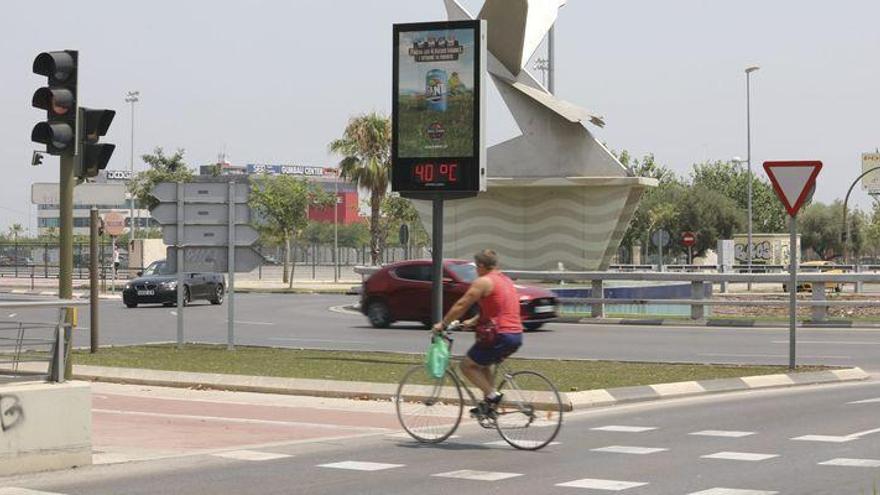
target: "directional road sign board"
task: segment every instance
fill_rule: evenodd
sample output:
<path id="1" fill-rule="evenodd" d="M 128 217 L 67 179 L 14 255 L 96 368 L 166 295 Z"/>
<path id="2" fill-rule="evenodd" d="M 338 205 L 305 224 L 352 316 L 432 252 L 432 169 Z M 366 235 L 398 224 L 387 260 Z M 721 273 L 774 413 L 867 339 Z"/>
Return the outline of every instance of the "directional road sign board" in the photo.
<path id="1" fill-rule="evenodd" d="M 198 183 L 184 183 L 184 201 L 186 204 L 197 203 L 214 203 L 223 204 L 227 203 L 228 187 L 228 183 L 222 182 Z M 177 183 L 165 182 L 156 185 L 151 194 L 163 203 L 173 203 L 177 201 Z M 249 190 L 249 185 L 245 183 L 235 183 L 235 203 L 247 203 Z"/>
<path id="2" fill-rule="evenodd" d="M 200 204 L 187 204 L 184 213 L 184 225 L 228 225 L 228 208 L 226 204 Z M 161 203 L 150 211 L 151 216 L 162 225 L 175 225 L 177 221 L 177 203 Z M 250 224 L 250 208 L 245 204 L 236 204 L 234 222 L 238 224 Z"/>
<path id="3" fill-rule="evenodd" d="M 186 273 L 203 271 L 222 272 L 228 272 L 228 264 L 227 247 L 190 247 L 184 248 L 184 265 Z M 262 255 L 250 247 L 235 247 L 235 272 L 249 272 L 261 265 L 264 261 Z M 172 274 L 177 272 L 177 247 L 167 247 L 166 262 Z"/>
<path id="4" fill-rule="evenodd" d="M 182 243 L 177 239 L 177 228 L 169 228 L 163 229 L 163 240 L 166 245 L 203 246 L 227 246 L 229 242 L 229 228 L 224 225 L 187 225 L 184 228 Z M 259 232 L 249 225 L 239 225 L 234 227 L 234 245 L 239 246 L 250 246 L 259 239 Z"/>
<path id="5" fill-rule="evenodd" d="M 790 216 L 794 217 L 810 196 L 811 192 L 815 186 L 815 180 L 822 167 L 822 161 L 769 161 L 762 164 L 770 179 L 778 198 L 782 202 Z"/>

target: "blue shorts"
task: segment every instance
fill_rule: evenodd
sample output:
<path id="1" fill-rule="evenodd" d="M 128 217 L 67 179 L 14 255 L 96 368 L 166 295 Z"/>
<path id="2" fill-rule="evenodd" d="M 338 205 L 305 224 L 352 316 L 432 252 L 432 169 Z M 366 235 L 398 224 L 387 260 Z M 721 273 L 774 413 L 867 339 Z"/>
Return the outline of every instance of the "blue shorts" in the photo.
<path id="1" fill-rule="evenodd" d="M 500 363 L 519 349 L 522 344 L 522 333 L 500 333 L 495 336 L 495 340 L 491 346 L 483 346 L 476 342 L 468 351 L 467 355 L 471 360 L 480 365 L 485 366 Z"/>

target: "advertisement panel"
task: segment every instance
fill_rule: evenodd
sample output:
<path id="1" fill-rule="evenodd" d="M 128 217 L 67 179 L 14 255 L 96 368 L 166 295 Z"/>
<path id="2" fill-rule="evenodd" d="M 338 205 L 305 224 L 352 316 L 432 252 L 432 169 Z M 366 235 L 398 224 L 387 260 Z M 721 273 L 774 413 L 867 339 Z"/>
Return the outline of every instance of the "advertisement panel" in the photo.
<path id="1" fill-rule="evenodd" d="M 392 138 L 392 190 L 411 197 L 435 197 L 439 194 L 446 199 L 471 196 L 485 189 L 486 180 L 484 127 L 485 117 L 484 103 L 486 54 L 485 47 L 485 21 L 455 21 L 434 23 L 398 24 L 394 26 Z"/>
<path id="2" fill-rule="evenodd" d="M 862 179 L 862 188 L 870 194 L 880 194 L 880 170 L 869 173 L 866 172 L 876 168 L 880 167 L 880 152 L 873 153 L 862 153 L 862 173 L 868 173 Z"/>

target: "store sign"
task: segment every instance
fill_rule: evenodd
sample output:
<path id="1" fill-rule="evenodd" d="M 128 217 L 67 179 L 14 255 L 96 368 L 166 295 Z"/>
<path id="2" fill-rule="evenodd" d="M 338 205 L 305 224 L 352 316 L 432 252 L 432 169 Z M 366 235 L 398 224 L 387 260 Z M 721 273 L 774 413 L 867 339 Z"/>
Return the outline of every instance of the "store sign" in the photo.
<path id="1" fill-rule="evenodd" d="M 485 128 L 485 72 L 486 64 L 485 21 L 454 21 L 444 22 L 394 25 L 393 92 L 392 106 L 392 190 L 410 197 L 436 197 L 439 193 L 443 198 L 468 197 L 486 190 Z"/>
<path id="2" fill-rule="evenodd" d="M 309 166 L 291 165 L 265 164 L 246 164 L 246 170 L 248 174 L 290 175 L 312 177 L 334 177 L 336 168 L 329 168 Z"/>

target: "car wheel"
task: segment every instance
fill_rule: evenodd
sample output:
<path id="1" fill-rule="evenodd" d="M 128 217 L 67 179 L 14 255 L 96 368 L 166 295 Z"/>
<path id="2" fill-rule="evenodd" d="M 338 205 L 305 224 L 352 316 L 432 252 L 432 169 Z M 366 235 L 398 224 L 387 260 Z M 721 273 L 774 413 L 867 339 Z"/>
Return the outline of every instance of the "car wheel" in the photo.
<path id="1" fill-rule="evenodd" d="M 545 323 L 524 323 L 524 327 L 526 331 L 535 331 L 540 329 L 544 324 Z"/>
<path id="2" fill-rule="evenodd" d="M 213 298 L 209 300 L 211 304 L 218 305 L 222 304 L 224 297 L 224 286 L 220 283 L 215 289 L 215 293 Z"/>
<path id="3" fill-rule="evenodd" d="M 372 326 L 376 328 L 387 328 L 391 323 L 391 317 L 389 309 L 385 303 L 378 301 L 372 301 L 367 308 L 367 316 Z"/>
<path id="4" fill-rule="evenodd" d="M 125 306 L 128 308 L 135 308 L 139 305 L 136 303 L 125 303 Z"/>
<path id="5" fill-rule="evenodd" d="M 191 302 L 191 296 L 189 288 L 185 286 L 184 288 L 183 297 L 183 306 L 188 306 Z"/>

